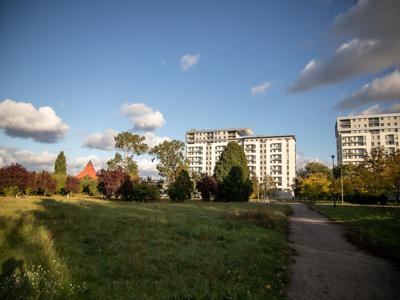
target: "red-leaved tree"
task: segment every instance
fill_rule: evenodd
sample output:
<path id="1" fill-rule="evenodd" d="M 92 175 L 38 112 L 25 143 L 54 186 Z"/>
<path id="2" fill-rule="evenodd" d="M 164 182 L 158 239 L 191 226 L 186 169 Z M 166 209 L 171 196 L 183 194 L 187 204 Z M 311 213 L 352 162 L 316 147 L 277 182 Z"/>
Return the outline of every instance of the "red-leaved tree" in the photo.
<path id="1" fill-rule="evenodd" d="M 30 176 L 30 172 L 20 164 L 12 164 L 9 166 L 7 166 L 0 169 L 0 189 L 3 190 L 7 188 L 13 187 L 17 187 L 19 191 L 20 192 L 24 192 L 26 188 L 28 185 L 28 181 Z"/>
<path id="2" fill-rule="evenodd" d="M 46 196 L 49 193 L 54 193 L 56 190 L 57 185 L 57 181 L 51 177 L 50 173 L 45 171 L 41 172 L 36 175 L 35 186 L 35 192 L 38 194 L 42 194 Z"/>
<path id="3" fill-rule="evenodd" d="M 123 183 L 126 175 L 121 167 L 119 167 L 114 170 L 108 170 L 102 169 L 98 174 L 98 188 L 99 192 L 103 194 L 107 199 L 110 199 L 114 196 L 117 200 L 120 195 L 120 190 Z"/>
<path id="4" fill-rule="evenodd" d="M 66 182 L 65 189 L 67 193 L 78 193 L 80 189 L 80 180 L 72 176 L 68 176 Z"/>

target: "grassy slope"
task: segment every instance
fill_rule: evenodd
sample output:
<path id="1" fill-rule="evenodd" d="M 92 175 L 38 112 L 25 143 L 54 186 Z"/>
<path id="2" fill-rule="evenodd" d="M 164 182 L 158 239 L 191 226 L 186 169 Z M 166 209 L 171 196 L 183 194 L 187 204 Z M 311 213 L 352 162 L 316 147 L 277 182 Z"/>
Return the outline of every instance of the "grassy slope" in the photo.
<path id="1" fill-rule="evenodd" d="M 287 276 L 287 254 L 286 229 L 288 208 L 281 206 L 263 206 L 245 203 L 239 204 L 207 203 L 193 202 L 181 204 L 153 203 L 149 204 L 54 198 L 6 199 L 0 197 L 0 264 L 11 258 L 23 261 L 26 269 L 32 270 L 29 280 L 33 282 L 39 277 L 46 277 L 46 282 L 56 282 L 46 288 L 38 288 L 35 295 L 71 296 L 102 299 L 131 298 L 239 298 L 284 298 L 283 291 Z M 39 265 L 50 272 L 46 274 L 33 269 Z"/>
<path id="2" fill-rule="evenodd" d="M 371 207 L 353 206 L 339 206 L 336 208 L 329 206 L 317 206 L 315 208 L 332 219 L 342 221 L 350 227 L 352 234 L 348 237 L 355 243 L 381 256 L 389 258 L 398 263 L 400 262 L 400 208 Z"/>

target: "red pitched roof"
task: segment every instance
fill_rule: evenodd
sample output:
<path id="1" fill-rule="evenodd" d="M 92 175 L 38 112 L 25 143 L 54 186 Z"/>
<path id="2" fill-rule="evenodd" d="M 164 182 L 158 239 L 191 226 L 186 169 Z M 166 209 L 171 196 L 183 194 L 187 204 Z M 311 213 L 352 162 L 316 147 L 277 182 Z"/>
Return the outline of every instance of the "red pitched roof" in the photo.
<path id="1" fill-rule="evenodd" d="M 91 178 L 96 179 L 97 177 L 96 172 L 91 161 L 90 160 L 86 166 L 85 166 L 84 170 L 83 170 L 75 176 L 76 178 L 80 179 L 86 176 L 90 177 Z"/>

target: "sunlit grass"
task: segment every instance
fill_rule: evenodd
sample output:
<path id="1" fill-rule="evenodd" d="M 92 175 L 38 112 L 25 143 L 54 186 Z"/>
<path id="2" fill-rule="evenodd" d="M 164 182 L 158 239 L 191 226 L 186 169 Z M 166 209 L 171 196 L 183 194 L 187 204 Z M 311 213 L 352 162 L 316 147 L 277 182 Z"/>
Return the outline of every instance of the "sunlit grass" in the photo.
<path id="1" fill-rule="evenodd" d="M 44 297 L 65 297 L 110 299 L 133 298 L 143 299 L 166 298 L 219 298 L 247 299 L 284 298 L 284 289 L 287 279 L 288 248 L 286 239 L 288 207 L 281 205 L 269 205 L 242 203 L 204 203 L 197 201 L 179 204 L 115 202 L 86 199 L 46 198 L 32 197 L 24 199 L 0 198 L 0 264 L 13 260 L 24 264 L 22 270 L 16 269 L 17 273 L 34 272 L 39 265 L 48 273 L 36 275 L 51 284 L 49 290 L 38 287 L 33 291 L 31 286 L 19 288 L 16 292 L 36 295 L 40 293 Z"/>

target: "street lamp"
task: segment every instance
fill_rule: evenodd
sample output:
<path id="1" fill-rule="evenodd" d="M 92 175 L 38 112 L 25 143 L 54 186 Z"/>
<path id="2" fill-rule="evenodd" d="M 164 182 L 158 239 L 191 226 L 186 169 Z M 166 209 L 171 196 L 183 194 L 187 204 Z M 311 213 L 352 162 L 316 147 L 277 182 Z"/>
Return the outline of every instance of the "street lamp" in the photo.
<path id="1" fill-rule="evenodd" d="M 334 186 L 335 188 L 334 183 L 335 183 L 334 174 L 334 161 L 335 155 L 331 155 L 332 161 L 332 196 L 334 204 L 334 208 L 336 208 L 336 200 L 334 194 Z"/>
<path id="2" fill-rule="evenodd" d="M 344 165 L 341 165 L 340 169 L 341 175 L 340 173 L 341 177 L 341 200 L 343 206 L 344 203 L 344 198 L 343 183 L 343 177 L 342 166 Z"/>

